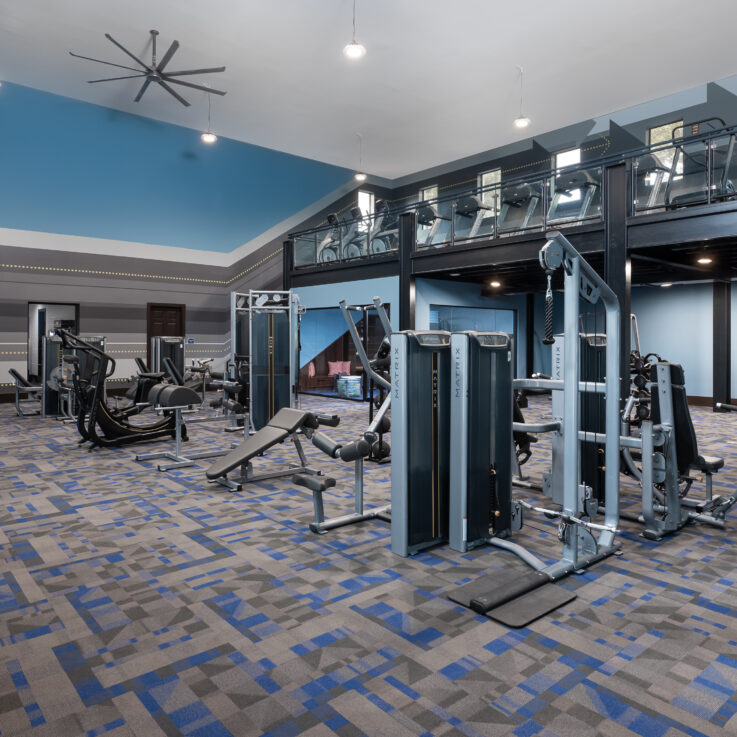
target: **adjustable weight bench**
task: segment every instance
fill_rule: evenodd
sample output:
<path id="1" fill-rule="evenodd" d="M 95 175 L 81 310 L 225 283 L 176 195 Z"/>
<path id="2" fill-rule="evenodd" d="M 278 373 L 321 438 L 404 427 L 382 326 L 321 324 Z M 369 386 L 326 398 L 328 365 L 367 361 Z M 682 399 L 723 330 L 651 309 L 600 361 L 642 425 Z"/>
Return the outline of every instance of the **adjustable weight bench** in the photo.
<path id="1" fill-rule="evenodd" d="M 34 412 L 24 412 L 21 406 L 25 403 L 40 401 L 43 390 L 43 386 L 34 386 L 22 375 L 17 370 L 10 368 L 9 373 L 14 380 L 15 400 L 16 411 L 18 416 L 28 416 L 37 415 L 41 413 L 40 405 Z M 22 393 L 26 395 L 25 399 L 21 397 Z"/>
<path id="2" fill-rule="evenodd" d="M 337 425 L 338 417 L 322 418 L 312 413 L 292 408 L 281 408 L 267 424 L 227 454 L 215 462 L 206 472 L 207 479 L 211 482 L 220 484 L 232 491 L 240 491 L 245 483 L 304 473 L 317 475 L 321 473 L 309 467 L 298 434 L 301 430 L 311 432 L 318 428 L 320 424 Z M 279 470 L 254 475 L 251 461 L 276 445 L 291 437 L 299 458 L 299 465 L 290 465 Z M 239 466 L 242 470 L 240 476 L 229 478 L 228 474 Z"/>

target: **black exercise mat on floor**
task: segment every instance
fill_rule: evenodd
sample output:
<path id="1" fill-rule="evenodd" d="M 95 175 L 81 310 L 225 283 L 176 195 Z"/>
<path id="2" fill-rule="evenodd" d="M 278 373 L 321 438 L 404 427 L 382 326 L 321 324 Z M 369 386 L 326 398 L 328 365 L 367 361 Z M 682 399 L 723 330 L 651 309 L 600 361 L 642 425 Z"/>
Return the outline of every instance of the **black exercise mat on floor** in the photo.
<path id="1" fill-rule="evenodd" d="M 549 577 L 545 574 L 535 571 L 512 569 L 506 569 L 482 576 L 469 583 L 459 587 L 447 594 L 449 599 L 482 614 L 549 582 Z"/>
<path id="2" fill-rule="evenodd" d="M 555 584 L 548 583 L 498 607 L 488 612 L 486 616 L 493 620 L 512 628 L 522 627 L 577 598 L 576 593 Z"/>

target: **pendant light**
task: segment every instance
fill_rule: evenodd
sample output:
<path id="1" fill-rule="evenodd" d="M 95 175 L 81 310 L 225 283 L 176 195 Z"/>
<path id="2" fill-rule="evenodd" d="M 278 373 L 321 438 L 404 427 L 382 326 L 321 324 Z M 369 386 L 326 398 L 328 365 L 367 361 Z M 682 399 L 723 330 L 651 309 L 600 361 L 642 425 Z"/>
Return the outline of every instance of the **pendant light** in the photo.
<path id="1" fill-rule="evenodd" d="M 523 110 L 523 69 L 521 66 L 517 66 L 519 73 L 520 95 L 520 107 L 519 116 L 514 121 L 515 127 L 519 129 L 525 129 L 529 126 L 531 122 L 530 118 L 524 115 Z"/>
<path id="2" fill-rule="evenodd" d="M 358 171 L 354 174 L 354 178 L 357 182 L 361 183 L 367 180 L 367 174 L 363 172 L 362 161 L 362 136 L 357 133 L 356 136 L 358 140 L 359 156 L 359 166 Z"/>
<path id="3" fill-rule="evenodd" d="M 211 125 L 211 95 L 208 91 L 207 95 L 208 103 L 208 124 L 207 131 L 201 134 L 201 141 L 206 144 L 210 145 L 217 142 L 217 138 L 216 134 L 212 132 Z"/>
<path id="4" fill-rule="evenodd" d="M 353 33 L 351 42 L 343 48 L 343 53 L 345 57 L 352 60 L 356 60 L 362 58 L 366 53 L 366 48 L 356 40 L 356 0 L 353 0 Z"/>

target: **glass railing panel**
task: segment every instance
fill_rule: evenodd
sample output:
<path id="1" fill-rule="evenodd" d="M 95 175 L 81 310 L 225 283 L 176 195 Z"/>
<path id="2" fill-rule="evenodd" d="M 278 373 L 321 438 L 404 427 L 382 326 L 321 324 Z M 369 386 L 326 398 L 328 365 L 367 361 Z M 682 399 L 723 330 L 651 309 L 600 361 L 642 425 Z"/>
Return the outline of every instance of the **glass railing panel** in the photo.
<path id="1" fill-rule="evenodd" d="M 547 218 L 549 223 L 561 224 L 567 222 L 578 222 L 589 219 L 599 218 L 601 214 L 601 190 L 602 174 L 600 166 L 586 169 L 566 170 L 559 170 L 552 179 L 550 193 L 550 205 Z"/>
<path id="2" fill-rule="evenodd" d="M 294 268 L 298 268 L 312 266 L 315 264 L 317 239 L 320 234 L 316 232 L 295 236 L 293 243 L 294 250 L 293 255 Z"/>
<path id="3" fill-rule="evenodd" d="M 368 254 L 368 240 L 369 218 L 364 218 L 359 221 L 352 222 L 347 224 L 342 227 L 342 252 L 343 260 L 352 260 L 361 258 L 365 258 Z"/>
<path id="4" fill-rule="evenodd" d="M 338 222 L 331 228 L 318 233 L 318 241 L 316 247 L 316 263 L 322 264 L 335 262 L 341 260 L 342 244 L 342 227 Z"/>
<path id="5" fill-rule="evenodd" d="M 372 217 L 368 235 L 368 251 L 369 255 L 376 255 L 398 250 L 399 240 L 399 215 L 386 212 L 378 212 Z"/>
<path id="6" fill-rule="evenodd" d="M 447 243 L 451 240 L 452 213 L 453 209 L 451 200 L 419 203 L 417 209 L 417 247 L 422 248 L 440 245 Z"/>
<path id="7" fill-rule="evenodd" d="M 497 233 L 506 235 L 544 227 L 544 218 L 545 182 L 539 180 L 529 182 L 506 185 L 502 185 L 500 192 L 500 202 L 497 223 Z"/>
<path id="8" fill-rule="evenodd" d="M 665 186 L 664 205 L 669 209 L 703 203 L 707 202 L 708 172 L 708 143 L 704 141 L 693 141 L 684 143 L 676 146 L 670 175 Z"/>
<path id="9" fill-rule="evenodd" d="M 673 165 L 676 155 L 676 147 L 667 147 L 638 157 L 632 160 L 634 214 L 649 212 L 663 208 L 665 204 L 665 196 Z"/>
<path id="10" fill-rule="evenodd" d="M 453 202 L 453 211 L 454 221 L 453 226 L 454 242 L 460 242 L 485 237 L 485 238 L 494 237 L 496 202 L 498 202 L 498 191 L 490 190 L 482 193 L 467 194 L 459 197 Z"/>
<path id="11" fill-rule="evenodd" d="M 731 134 L 711 141 L 711 174 L 710 179 L 711 185 L 711 201 L 718 202 L 737 198 L 737 134 Z"/>

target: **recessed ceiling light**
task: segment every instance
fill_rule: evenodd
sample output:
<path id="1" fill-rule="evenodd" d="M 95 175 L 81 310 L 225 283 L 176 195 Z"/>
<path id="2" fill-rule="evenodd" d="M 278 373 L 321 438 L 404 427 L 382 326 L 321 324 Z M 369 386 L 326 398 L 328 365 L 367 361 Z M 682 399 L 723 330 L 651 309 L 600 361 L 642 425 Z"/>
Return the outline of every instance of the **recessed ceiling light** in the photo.
<path id="1" fill-rule="evenodd" d="M 662 283 L 660 286 L 664 288 L 671 287 L 672 285 L 672 283 Z"/>
<path id="2" fill-rule="evenodd" d="M 201 133 L 201 138 L 202 142 L 208 144 L 214 144 L 217 140 L 217 136 L 210 131 Z"/>
<path id="3" fill-rule="evenodd" d="M 703 256 L 705 257 L 700 257 L 697 261 L 697 263 L 706 265 L 712 263 L 712 259 L 709 257 Z"/>
<path id="4" fill-rule="evenodd" d="M 497 281 L 498 280 L 494 280 L 490 282 L 490 286 L 494 288 L 498 288 L 501 287 L 501 282 Z"/>
<path id="5" fill-rule="evenodd" d="M 359 182 L 364 182 L 367 178 L 367 174 L 360 172 L 356 172 L 354 175 L 354 179 Z"/>
<path id="6" fill-rule="evenodd" d="M 448 274 L 452 277 L 456 277 L 460 276 L 460 272 L 452 272 Z"/>

